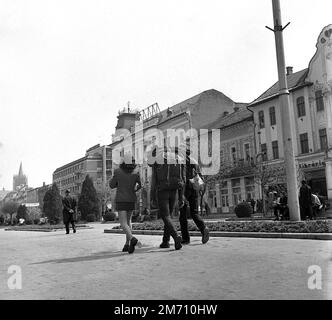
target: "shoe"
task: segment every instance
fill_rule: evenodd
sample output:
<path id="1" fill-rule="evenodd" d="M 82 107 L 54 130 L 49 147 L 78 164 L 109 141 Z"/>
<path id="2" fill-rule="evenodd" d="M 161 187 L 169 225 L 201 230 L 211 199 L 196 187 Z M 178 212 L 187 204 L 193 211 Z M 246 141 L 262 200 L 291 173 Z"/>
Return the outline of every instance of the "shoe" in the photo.
<path id="1" fill-rule="evenodd" d="M 128 253 L 130 254 L 134 252 L 135 251 L 135 247 L 138 241 L 135 237 L 132 237 L 130 241 L 129 247 L 128 249 Z"/>
<path id="2" fill-rule="evenodd" d="M 181 244 L 185 245 L 190 244 L 190 240 L 188 239 L 189 240 L 182 239 Z"/>
<path id="3" fill-rule="evenodd" d="M 76 229 L 73 229 L 73 233 L 76 233 Z"/>
<path id="4" fill-rule="evenodd" d="M 169 242 L 162 242 L 159 247 L 162 248 L 170 248 Z"/>
<path id="5" fill-rule="evenodd" d="M 181 236 L 177 236 L 174 240 L 175 250 L 178 250 L 182 248 L 181 241 L 182 243 L 182 240 Z"/>
<path id="6" fill-rule="evenodd" d="M 206 226 L 202 233 L 202 243 L 204 244 L 208 242 L 209 240 L 209 230 Z"/>
<path id="7" fill-rule="evenodd" d="M 66 234 L 69 234 L 69 232 L 66 232 Z"/>
<path id="8" fill-rule="evenodd" d="M 125 244 L 122 250 L 122 252 L 128 252 L 129 246 L 129 244 Z"/>

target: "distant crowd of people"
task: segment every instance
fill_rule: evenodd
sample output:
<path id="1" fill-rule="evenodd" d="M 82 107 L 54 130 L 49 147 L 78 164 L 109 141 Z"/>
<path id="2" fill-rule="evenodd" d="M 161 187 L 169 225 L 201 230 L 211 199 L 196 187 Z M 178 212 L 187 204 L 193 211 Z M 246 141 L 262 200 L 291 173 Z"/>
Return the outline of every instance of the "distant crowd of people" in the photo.
<path id="1" fill-rule="evenodd" d="M 312 192 L 311 188 L 304 179 L 299 190 L 299 198 L 300 214 L 301 220 L 312 220 L 316 219 L 318 215 L 325 207 L 325 202 L 323 197 L 317 192 Z M 275 195 L 275 199 L 273 202 L 273 208 L 274 212 L 275 220 L 289 220 L 289 212 L 287 194 L 286 192 L 281 192 L 279 195 L 276 191 Z"/>

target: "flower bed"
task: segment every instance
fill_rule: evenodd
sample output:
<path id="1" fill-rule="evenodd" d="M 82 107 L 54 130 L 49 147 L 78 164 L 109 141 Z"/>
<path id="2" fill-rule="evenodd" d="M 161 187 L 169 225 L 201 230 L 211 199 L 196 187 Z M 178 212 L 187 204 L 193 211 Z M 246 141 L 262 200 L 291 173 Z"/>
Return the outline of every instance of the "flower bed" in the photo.
<path id="1" fill-rule="evenodd" d="M 332 233 L 332 221 L 317 220 L 319 221 L 304 221 L 300 222 L 282 221 L 271 221 L 267 222 L 257 221 L 242 221 L 210 222 L 206 221 L 206 224 L 210 231 L 233 232 L 258 232 L 281 233 Z M 146 222 L 132 225 L 133 230 L 163 230 L 164 226 L 163 221 L 155 221 L 151 222 Z M 192 221 L 188 221 L 188 231 L 198 231 L 196 226 Z M 179 222 L 175 222 L 175 227 L 180 230 Z M 120 225 L 113 228 L 114 229 L 121 229 Z"/>

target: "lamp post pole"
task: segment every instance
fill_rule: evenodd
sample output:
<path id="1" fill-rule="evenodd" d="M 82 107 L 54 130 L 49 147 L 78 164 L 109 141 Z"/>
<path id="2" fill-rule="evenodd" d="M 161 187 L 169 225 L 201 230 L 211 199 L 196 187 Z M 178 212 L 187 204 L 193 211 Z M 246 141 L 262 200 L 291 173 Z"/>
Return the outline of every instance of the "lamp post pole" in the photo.
<path id="1" fill-rule="evenodd" d="M 300 221 L 300 213 L 298 197 L 297 175 L 296 164 L 293 145 L 294 141 L 294 136 L 291 129 L 291 114 L 289 97 L 289 93 L 287 85 L 285 61 L 283 38 L 283 31 L 288 24 L 284 27 L 282 27 L 280 4 L 280 0 L 272 0 L 274 25 L 274 30 L 276 49 L 279 83 L 279 96 L 283 142 L 284 148 L 284 159 L 286 172 L 288 203 L 290 215 L 290 220 L 296 221 Z"/>

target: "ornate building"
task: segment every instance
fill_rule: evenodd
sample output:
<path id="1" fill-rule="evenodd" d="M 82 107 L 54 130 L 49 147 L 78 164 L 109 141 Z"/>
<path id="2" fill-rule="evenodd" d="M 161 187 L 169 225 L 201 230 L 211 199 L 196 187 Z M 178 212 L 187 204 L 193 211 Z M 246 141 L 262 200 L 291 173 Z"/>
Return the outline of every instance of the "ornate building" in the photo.
<path id="1" fill-rule="evenodd" d="M 296 138 L 293 145 L 298 164 L 313 190 L 328 197 L 329 201 L 332 202 L 332 24 L 322 29 L 316 44 L 317 50 L 310 62 L 308 68 L 294 73 L 291 67 L 287 67 L 287 77 L 291 110 L 291 119 L 293 134 Z M 254 121 L 256 125 L 256 143 L 259 151 L 266 154 L 265 158 L 266 164 L 282 164 L 284 155 L 282 129 L 280 119 L 280 109 L 278 97 L 279 87 L 277 82 L 249 105 L 248 109 L 254 111 Z"/>

